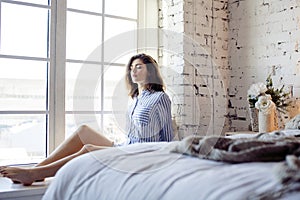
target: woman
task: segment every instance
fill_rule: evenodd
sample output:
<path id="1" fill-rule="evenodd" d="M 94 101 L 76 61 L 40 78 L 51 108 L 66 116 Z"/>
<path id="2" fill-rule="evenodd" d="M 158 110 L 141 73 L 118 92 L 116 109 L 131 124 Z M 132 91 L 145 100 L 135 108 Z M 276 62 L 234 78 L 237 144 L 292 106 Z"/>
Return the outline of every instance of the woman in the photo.
<path id="1" fill-rule="evenodd" d="M 128 144 L 140 142 L 148 142 L 171 141 L 173 138 L 173 134 L 171 116 L 171 103 L 169 98 L 164 91 L 162 78 L 159 71 L 157 62 L 150 56 L 145 54 L 139 54 L 132 57 L 129 61 L 126 67 L 126 80 L 129 90 L 129 94 L 134 100 L 132 105 L 128 112 Z M 11 179 L 16 183 L 18 182 L 24 185 L 30 185 L 35 181 L 45 179 L 43 178 L 54 176 L 59 169 L 67 162 L 74 158 L 90 151 L 103 149 L 115 146 L 114 142 L 87 126 L 83 125 L 60 145 L 52 154 L 43 161 L 32 168 L 10 167 L 6 166 L 0 167 L 0 172 L 3 176 Z"/>

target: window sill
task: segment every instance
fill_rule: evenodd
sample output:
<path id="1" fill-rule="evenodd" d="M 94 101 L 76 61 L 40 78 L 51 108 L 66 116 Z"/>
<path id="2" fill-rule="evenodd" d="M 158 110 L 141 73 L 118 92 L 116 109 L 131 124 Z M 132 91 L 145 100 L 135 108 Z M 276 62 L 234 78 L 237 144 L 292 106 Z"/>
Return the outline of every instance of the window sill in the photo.
<path id="1" fill-rule="evenodd" d="M 14 184 L 10 179 L 2 177 L 0 177 L 0 199 L 10 200 L 14 199 L 31 200 L 40 200 L 44 194 L 48 186 L 53 178 L 48 178 L 43 182 L 36 182 L 34 183 L 30 186 L 24 186 L 21 184 Z"/>

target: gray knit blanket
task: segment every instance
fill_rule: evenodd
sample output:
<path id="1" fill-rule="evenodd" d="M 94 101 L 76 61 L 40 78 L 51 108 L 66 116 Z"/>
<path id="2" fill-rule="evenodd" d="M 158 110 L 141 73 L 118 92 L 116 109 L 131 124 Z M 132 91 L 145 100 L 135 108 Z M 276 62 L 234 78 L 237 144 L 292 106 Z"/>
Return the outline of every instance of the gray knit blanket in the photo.
<path id="1" fill-rule="evenodd" d="M 179 153 L 197 157 L 204 159 L 233 163 L 254 162 L 280 161 L 275 168 L 274 174 L 282 185 L 281 189 L 277 191 L 271 191 L 259 196 L 251 197 L 251 199 L 275 199 L 280 198 L 284 195 L 296 191 L 300 191 L 300 130 L 293 132 L 291 135 L 284 131 L 277 131 L 270 133 L 266 133 L 258 134 L 254 137 L 248 138 L 232 138 L 221 136 L 190 136 L 180 141 L 169 146 L 171 152 Z"/>
<path id="2" fill-rule="evenodd" d="M 283 161 L 287 155 L 292 155 L 299 156 L 300 154 L 300 134 L 288 135 L 286 133 L 279 131 L 271 133 L 265 133 L 259 134 L 254 137 L 250 138 L 232 138 L 221 136 L 190 136 L 177 143 L 171 147 L 171 152 L 175 152 L 199 157 L 200 158 L 233 163 L 251 162 L 260 161 Z"/>

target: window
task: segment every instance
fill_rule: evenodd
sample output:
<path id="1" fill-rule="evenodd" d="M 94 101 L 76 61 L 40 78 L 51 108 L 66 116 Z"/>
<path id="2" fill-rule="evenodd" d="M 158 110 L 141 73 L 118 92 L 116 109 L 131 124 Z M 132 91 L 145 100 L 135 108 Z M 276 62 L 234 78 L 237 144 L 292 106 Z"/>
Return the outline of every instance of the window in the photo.
<path id="1" fill-rule="evenodd" d="M 126 96 L 123 79 L 126 62 L 130 56 L 136 53 L 137 45 L 137 36 L 135 32 L 139 25 L 138 16 L 139 0 L 88 0 L 83 1 L 73 0 L 0 0 L 0 138 L 0 165 L 37 162 L 42 159 L 81 124 L 87 124 L 103 132 L 114 139 L 122 139 L 122 134 L 118 135 L 114 133 L 122 133 L 125 118 L 124 112 L 126 104 L 120 96 Z"/>
<path id="2" fill-rule="evenodd" d="M 137 14 L 137 0 L 111 0 L 101 1 L 89 0 L 90 5 L 88 7 L 85 1 L 69 0 L 67 3 L 67 21 L 66 32 L 67 36 L 66 45 L 66 103 L 66 137 L 72 133 L 82 124 L 86 124 L 104 134 L 114 140 L 122 142 L 125 130 L 124 123 L 126 107 L 124 103 L 128 98 L 125 92 L 119 92 L 114 98 L 116 88 L 119 91 L 121 86 L 126 91 L 124 85 L 125 65 L 130 55 L 137 53 L 137 43 L 136 32 L 138 23 Z M 119 50 L 122 45 L 118 42 L 124 38 L 127 42 L 130 41 L 132 49 Z M 112 105 L 114 100 L 124 105 L 123 109 Z M 133 34 L 125 34 L 129 32 Z"/>
<path id="3" fill-rule="evenodd" d="M 46 144 L 48 111 L 48 87 L 49 49 L 49 34 L 50 6 L 47 0 L 34 2 L 33 0 L 20 2 L 14 1 L 0 1 L 0 64 L 0 160 L 0 164 L 22 163 L 35 162 L 46 156 Z"/>

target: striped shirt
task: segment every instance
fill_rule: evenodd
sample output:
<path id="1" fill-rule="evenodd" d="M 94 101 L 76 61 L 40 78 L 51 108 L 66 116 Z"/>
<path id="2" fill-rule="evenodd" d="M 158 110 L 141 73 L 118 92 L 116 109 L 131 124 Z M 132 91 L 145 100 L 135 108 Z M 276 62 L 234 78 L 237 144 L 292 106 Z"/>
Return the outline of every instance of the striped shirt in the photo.
<path id="1" fill-rule="evenodd" d="M 128 109 L 128 118 L 129 120 L 127 124 L 128 126 L 127 130 L 128 130 L 129 143 L 145 142 L 149 142 L 170 141 L 173 139 L 173 134 L 171 114 L 171 102 L 167 94 L 163 92 L 152 92 L 147 90 L 143 90 L 139 97 L 134 97 L 132 106 Z"/>

